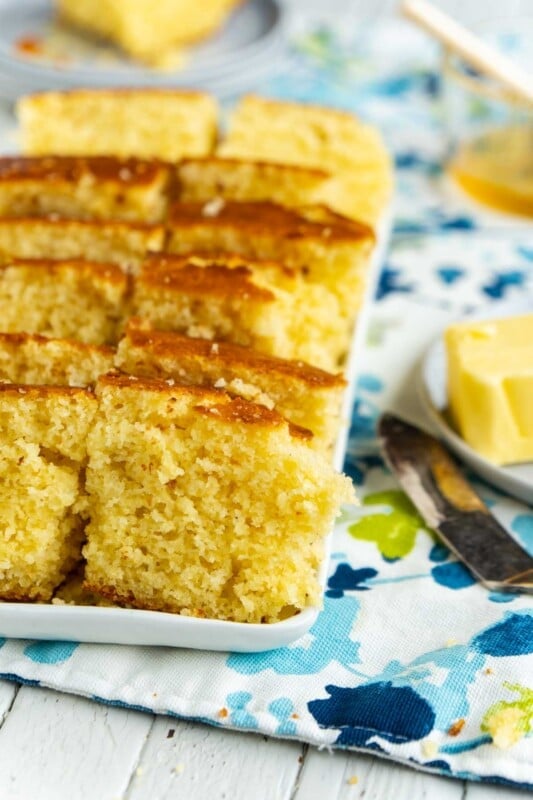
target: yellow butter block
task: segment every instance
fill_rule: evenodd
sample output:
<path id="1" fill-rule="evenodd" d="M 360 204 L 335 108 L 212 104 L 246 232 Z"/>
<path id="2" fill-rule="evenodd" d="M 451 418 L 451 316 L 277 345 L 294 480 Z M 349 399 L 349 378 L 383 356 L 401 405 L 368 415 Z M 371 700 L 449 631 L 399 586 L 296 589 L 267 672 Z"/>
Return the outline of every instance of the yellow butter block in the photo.
<path id="1" fill-rule="evenodd" d="M 448 392 L 449 408 L 454 425 L 468 444 L 484 457 L 497 464 L 510 464 L 533 460 L 533 314 L 488 321 L 480 321 L 455 324 L 446 330 L 445 339 L 448 367 Z"/>

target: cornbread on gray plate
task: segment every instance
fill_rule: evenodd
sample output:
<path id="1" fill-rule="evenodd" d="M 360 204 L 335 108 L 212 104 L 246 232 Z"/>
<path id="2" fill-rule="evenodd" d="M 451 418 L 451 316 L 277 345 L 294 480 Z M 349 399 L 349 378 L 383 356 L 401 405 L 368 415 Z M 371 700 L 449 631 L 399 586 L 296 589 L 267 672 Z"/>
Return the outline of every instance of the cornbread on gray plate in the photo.
<path id="1" fill-rule="evenodd" d="M 200 252 L 215 253 L 226 251 L 252 259 L 271 259 L 301 273 L 307 281 L 324 287 L 339 299 L 340 314 L 351 321 L 363 299 L 368 275 L 370 258 L 375 239 L 373 231 L 366 225 L 355 222 L 332 212 L 322 206 L 312 206 L 295 210 L 268 202 L 211 201 L 207 203 L 175 203 L 171 210 L 168 225 L 168 239 L 164 249 L 174 253 Z"/>
<path id="2" fill-rule="evenodd" d="M 93 386 L 99 376 L 113 369 L 115 365 L 115 349 L 108 347 L 100 347 L 63 339 L 57 339 L 24 333 L 0 333 L 0 381 L 21 384 L 85 387 Z"/>
<path id="3" fill-rule="evenodd" d="M 392 192 L 392 167 L 390 157 L 377 129 L 363 123 L 352 114 L 330 108 L 270 99 L 249 95 L 240 101 L 230 118 L 228 133 L 217 153 L 225 157 L 262 160 L 324 169 L 331 173 L 332 178 L 327 195 L 321 200 L 333 209 L 354 219 L 366 222 L 373 226 L 378 225 Z"/>
<path id="4" fill-rule="evenodd" d="M 331 451 L 341 421 L 339 411 L 346 382 L 341 375 L 329 373 L 300 362 L 277 358 L 260 353 L 250 348 L 224 342 L 215 342 L 152 329 L 144 320 L 130 319 L 117 349 L 116 366 L 125 372 L 141 377 L 170 378 L 181 384 L 223 389 L 228 395 L 240 397 L 273 408 L 294 424 L 307 428 L 312 432 L 311 446 L 327 453 Z"/>
<path id="5" fill-rule="evenodd" d="M 112 344 L 117 341 L 123 318 L 126 312 L 126 297 L 128 289 L 128 278 L 117 265 L 77 260 L 63 261 L 27 260 L 14 261 L 0 266 L 0 331 L 8 333 L 26 332 L 59 338 L 69 338 L 95 345 Z"/>
<path id="6" fill-rule="evenodd" d="M 308 447 L 304 440 L 311 434 L 293 426 L 273 410 L 214 390 L 128 376 L 105 376 L 97 382 L 98 413 L 88 439 L 89 464 L 87 471 L 90 519 L 84 553 L 87 562 L 85 588 L 109 599 L 136 607 L 244 622 L 276 622 L 320 601 L 321 590 L 316 573 L 324 554 L 324 541 L 343 502 L 353 501 L 353 488 L 349 479 L 334 472 L 326 457 Z"/>
<path id="7" fill-rule="evenodd" d="M 120 157 L 132 156 L 175 161 L 186 156 L 203 156 L 211 153 L 216 143 L 218 106 L 214 97 L 205 93 L 158 88 L 135 89 L 111 88 L 107 89 L 76 89 L 65 91 L 52 91 L 23 96 L 17 103 L 17 114 L 20 127 L 22 152 L 27 155 L 112 155 Z M 150 13 L 154 15 L 156 6 L 152 3 Z"/>
<path id="8" fill-rule="evenodd" d="M 59 218 L 0 218 L 0 263 L 4 263 L 17 259 L 34 259 L 57 260 L 80 259 L 118 265 L 126 271 L 135 270 L 149 252 L 162 250 L 165 232 L 161 225 L 116 221 L 93 221 L 67 220 Z"/>
<path id="9" fill-rule="evenodd" d="M 0 217 L 40 217 L 52 214 L 71 219 L 92 219 L 155 222 L 162 221 L 166 215 L 169 198 L 169 186 L 172 173 L 169 165 L 153 160 L 144 160 L 133 158 L 122 159 L 109 156 L 81 157 L 77 156 L 45 156 L 41 157 L 0 157 Z"/>
<path id="10" fill-rule="evenodd" d="M 159 0 L 155 3 L 150 0 L 138 0 L 133 4 L 118 0 L 56 0 L 56 6 L 62 18 L 85 32 L 91 32 L 109 39 L 117 44 L 127 53 L 151 64 L 164 66 L 174 46 L 191 43 L 210 35 L 222 24 L 230 12 L 241 0 L 203 0 L 200 4 L 192 0 Z"/>
<path id="11" fill-rule="evenodd" d="M 135 278 L 131 306 L 135 315 L 148 319 L 155 328 L 174 331 L 201 338 L 218 339 L 252 347 L 264 353 L 303 361 L 333 372 L 344 356 L 348 343 L 346 324 L 340 313 L 337 300 L 326 288 L 307 283 L 299 273 L 273 262 L 255 261 L 237 256 L 173 256 L 165 254 L 148 258 Z"/>
<path id="12" fill-rule="evenodd" d="M 16 601 L 48 601 L 54 590 L 80 559 L 87 505 L 82 479 L 87 462 L 87 436 L 96 411 L 96 401 L 93 393 L 81 388 L 23 385 L 0 383 L 0 550 L 0 599 Z"/>
<path id="13" fill-rule="evenodd" d="M 296 207 L 321 203 L 328 191 L 331 177 L 329 173 L 321 169 L 284 164 L 209 156 L 204 158 L 185 159 L 176 165 L 177 189 L 181 202 L 205 201 L 214 198 L 242 201 L 266 200 L 291 207 Z"/>

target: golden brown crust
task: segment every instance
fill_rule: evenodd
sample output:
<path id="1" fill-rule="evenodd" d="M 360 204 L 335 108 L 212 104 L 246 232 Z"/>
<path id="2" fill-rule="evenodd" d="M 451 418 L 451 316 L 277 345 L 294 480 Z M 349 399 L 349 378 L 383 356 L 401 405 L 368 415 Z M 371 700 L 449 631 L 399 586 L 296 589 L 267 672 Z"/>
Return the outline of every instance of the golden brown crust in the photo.
<path id="1" fill-rule="evenodd" d="M 13 333 L 0 333 L 0 345 L 3 343 L 18 346 L 33 342 L 45 345 L 49 343 L 60 343 L 68 342 L 69 348 L 78 350 L 81 358 L 90 353 L 96 353 L 111 357 L 115 354 L 115 349 L 111 347 L 103 345 L 92 345 L 69 339 L 68 340 L 44 336 L 37 334 L 31 334 L 23 332 Z"/>
<path id="2" fill-rule="evenodd" d="M 249 159 L 211 155 L 203 157 L 187 157 L 178 162 L 176 166 L 179 172 L 180 167 L 190 164 L 199 165 L 210 165 L 219 166 L 234 165 L 235 167 L 252 165 L 261 170 L 265 170 L 271 172 L 278 171 L 286 175 L 293 174 L 296 178 L 299 176 L 309 176 L 319 180 L 326 180 L 331 176 L 328 171 L 317 168 L 269 161 L 258 159 Z"/>
<path id="3" fill-rule="evenodd" d="M 210 406 L 195 405 L 195 411 L 206 416 L 214 416 L 225 421 L 239 424 L 252 425 L 265 425 L 271 427 L 278 427 L 284 424 L 288 424 L 291 435 L 309 441 L 313 436 L 312 432 L 302 427 L 289 422 L 277 412 L 269 409 L 262 405 L 251 402 L 239 397 L 234 397 L 229 404 Z"/>
<path id="4" fill-rule="evenodd" d="M 227 267 L 223 259 L 206 259 L 193 256 L 192 258 L 178 257 L 150 258 L 143 264 L 138 279 L 138 283 L 176 292 L 186 292 L 203 295 L 213 295 L 238 297 L 246 299 L 254 299 L 264 302 L 272 302 L 276 296 L 269 290 L 259 286 L 253 280 L 253 272 L 246 265 Z M 240 259 L 241 265 L 244 259 Z"/>
<path id="5" fill-rule="evenodd" d="M 172 206 L 169 216 L 169 226 L 184 227 L 204 226 L 235 227 L 250 234 L 274 233 L 281 238 L 298 239 L 319 239 L 325 242 L 357 241 L 368 238 L 373 239 L 374 234 L 371 228 L 365 224 L 351 220 L 322 206 L 308 206 L 295 210 L 267 201 L 242 202 L 229 200 L 220 203 L 214 210 L 212 203 L 189 202 L 178 202 Z"/>
<path id="6" fill-rule="evenodd" d="M 353 113 L 329 106 L 324 106 L 319 104 L 303 102 L 294 102 L 265 97 L 250 93 L 241 98 L 241 105 L 245 106 L 248 100 L 274 109 L 294 109 L 300 114 L 305 114 L 306 110 L 313 113 L 322 113 L 326 114 L 328 118 L 337 118 L 340 120 L 352 122 L 359 119 Z"/>
<path id="7" fill-rule="evenodd" d="M 178 333 L 153 330 L 142 327 L 143 323 L 137 318 L 131 318 L 126 329 L 127 336 L 133 346 L 148 347 L 158 356 L 179 357 L 181 354 L 216 361 L 221 365 L 249 367 L 261 372 L 278 374 L 285 377 L 297 379 L 313 387 L 329 388 L 346 386 L 346 382 L 341 374 L 333 374 L 299 361 L 292 361 L 260 353 L 248 347 L 224 342 L 214 342 L 210 340 L 189 337 Z"/>
<path id="8" fill-rule="evenodd" d="M 173 379 L 140 378 L 133 376 L 116 373 L 108 373 L 98 379 L 96 388 L 97 394 L 100 388 L 112 387 L 154 392 L 172 397 L 179 395 L 199 398 L 198 404 L 193 407 L 195 411 L 206 416 L 212 416 L 223 421 L 232 423 L 276 427 L 287 425 L 292 436 L 302 439 L 312 438 L 313 434 L 305 428 L 294 425 L 288 421 L 275 410 L 271 410 L 262 405 L 238 397 L 233 398 L 221 390 L 190 385 L 183 385 Z M 213 404 L 206 405 L 202 404 L 202 400 Z"/>
<path id="9" fill-rule="evenodd" d="M 164 226 L 159 224 L 153 223 L 136 222 L 113 220 L 85 220 L 60 218 L 55 215 L 45 217 L 36 218 L 32 217 L 22 217 L 0 218 L 0 227 L 21 226 L 27 226 L 30 232 L 34 228 L 40 226 L 54 228 L 58 229 L 62 228 L 74 230 L 76 227 L 84 229 L 100 230 L 105 229 L 118 231 L 121 230 L 134 230 L 150 232 L 164 232 Z"/>
<path id="10" fill-rule="evenodd" d="M 63 260 L 45 259 L 34 259 L 14 258 L 0 264 L 0 272 L 11 267 L 27 267 L 34 268 L 48 272 L 52 275 L 56 274 L 62 270 L 71 268 L 80 272 L 90 272 L 95 278 L 99 278 L 108 282 L 120 285 L 127 283 L 128 277 L 117 265 L 98 262 L 89 261 L 82 259 L 67 259 Z"/>
<path id="11" fill-rule="evenodd" d="M 89 157 L 73 156 L 51 156 L 37 157 L 0 157 L 0 183 L 28 181 L 44 181 L 48 183 L 61 182 L 76 183 L 85 179 L 97 181 L 110 181 L 127 186 L 142 186 L 150 184 L 159 177 L 168 173 L 168 167 L 162 162 L 155 160 L 147 160 L 135 158 L 121 158 L 110 156 L 93 156 Z"/>
<path id="12" fill-rule="evenodd" d="M 122 97 L 126 95 L 137 96 L 141 94 L 173 96 L 181 98 L 203 98 L 213 102 L 214 100 L 213 96 L 205 92 L 183 89 L 185 90 L 161 87 L 114 87 L 112 88 L 91 88 L 83 89 L 75 88 L 58 91 L 45 91 L 37 92 L 24 96 L 22 100 L 30 99 L 34 100 L 51 95 L 64 96 L 87 97 L 98 96 Z"/>
<path id="13" fill-rule="evenodd" d="M 27 396 L 31 398 L 38 398 L 48 396 L 79 396 L 92 397 L 93 393 L 90 389 L 77 387 L 48 385 L 37 385 L 10 383 L 4 383 L 0 382 L 0 394 L 15 397 Z"/>

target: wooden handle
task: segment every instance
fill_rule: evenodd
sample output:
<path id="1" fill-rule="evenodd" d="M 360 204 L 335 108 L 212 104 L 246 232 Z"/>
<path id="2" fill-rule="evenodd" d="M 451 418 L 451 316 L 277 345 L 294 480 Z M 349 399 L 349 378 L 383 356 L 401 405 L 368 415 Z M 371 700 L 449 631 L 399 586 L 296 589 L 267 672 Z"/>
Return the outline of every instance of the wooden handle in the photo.
<path id="1" fill-rule="evenodd" d="M 533 77 L 494 48 L 481 40 L 461 25 L 426 0 L 404 0 L 401 9 L 403 14 L 418 24 L 448 48 L 456 53 L 479 70 L 497 80 L 519 98 L 533 105 Z"/>

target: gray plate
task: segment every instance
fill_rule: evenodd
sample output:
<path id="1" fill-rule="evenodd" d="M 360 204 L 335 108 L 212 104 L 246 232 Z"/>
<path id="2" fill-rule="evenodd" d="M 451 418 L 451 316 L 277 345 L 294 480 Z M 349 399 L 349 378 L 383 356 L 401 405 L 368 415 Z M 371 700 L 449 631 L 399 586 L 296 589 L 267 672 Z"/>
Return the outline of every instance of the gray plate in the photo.
<path id="1" fill-rule="evenodd" d="M 22 92 L 35 91 L 51 88 L 59 89 L 75 86 L 196 86 L 224 95 L 227 81 L 229 93 L 243 90 L 261 81 L 268 75 L 279 58 L 283 47 L 282 14 L 277 0 L 250 0 L 235 11 L 221 30 L 206 42 L 191 49 L 185 67 L 172 71 L 150 69 L 131 61 L 110 45 L 98 43 L 75 33 L 61 31 L 60 37 L 54 35 L 56 48 L 69 55 L 69 60 L 61 64 L 46 56 L 26 57 L 16 52 L 16 43 L 22 37 L 49 38 L 48 32 L 53 22 L 53 11 L 47 0 L 33 0 L 21 4 L 15 0 L 1 0 L 0 8 L 0 92 L 12 99 Z"/>

